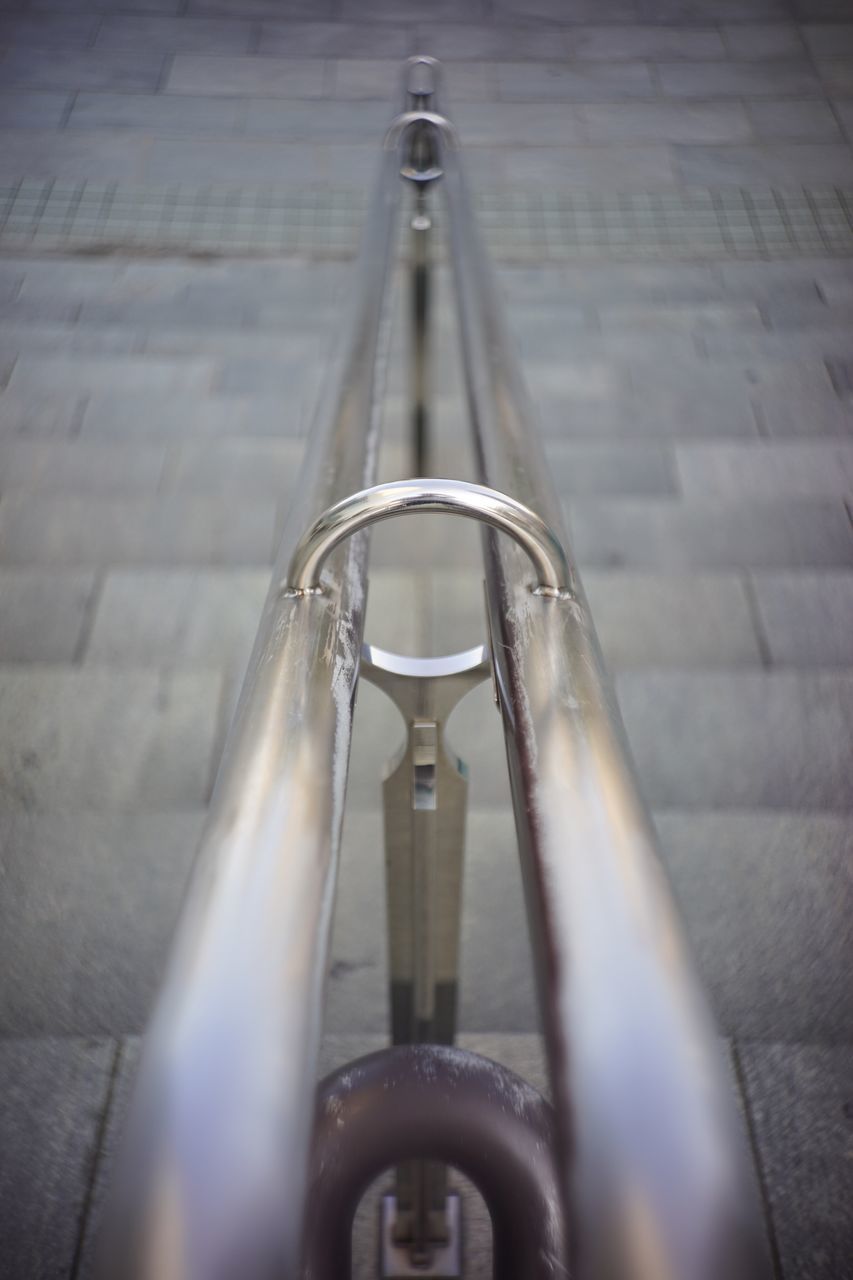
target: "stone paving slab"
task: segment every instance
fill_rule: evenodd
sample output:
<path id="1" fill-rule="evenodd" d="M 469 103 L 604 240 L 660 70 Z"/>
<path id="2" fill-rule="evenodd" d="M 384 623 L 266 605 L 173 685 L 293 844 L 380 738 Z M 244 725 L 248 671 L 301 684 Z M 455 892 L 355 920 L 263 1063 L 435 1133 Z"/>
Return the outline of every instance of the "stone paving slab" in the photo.
<path id="1" fill-rule="evenodd" d="M 78 656 L 86 635 L 90 609 L 95 589 L 95 574 L 90 572 L 70 573 L 51 573 L 9 569 L 0 571 L 0 662 L 33 662 L 70 663 Z"/>
<path id="2" fill-rule="evenodd" d="M 853 492 L 853 442 L 815 441 L 708 443 L 675 444 L 675 461 L 681 491 L 686 501 L 714 499 L 725 501 L 735 496 L 759 501 L 786 496 L 794 498 L 815 497 L 846 497 Z"/>
<path id="3" fill-rule="evenodd" d="M 759 429 L 747 389 L 735 381 L 709 377 L 709 371 L 697 362 L 680 387 L 669 383 L 669 370 L 662 370 L 656 386 L 609 390 L 608 384 L 619 380 L 614 368 L 605 364 L 554 364 L 550 375 L 540 376 L 542 365 L 528 364 L 530 383 L 536 388 L 535 397 L 542 429 L 547 441 L 597 439 L 631 442 L 696 438 L 756 437 Z M 627 382 L 631 375 L 622 367 L 622 378 Z"/>
<path id="4" fill-rule="evenodd" d="M 155 494 L 161 484 L 166 464 L 167 453 L 165 444 L 133 441 L 117 442 L 97 442 L 74 440 L 13 439 L 0 439 L 0 473 L 3 477 L 3 493 L 19 490 L 60 493 Z M 5 400 L 0 396 L 0 413 Z"/>
<path id="5" fill-rule="evenodd" d="M 204 570 L 138 571 L 108 571 L 99 597 L 86 654 L 87 662 L 138 664 L 169 662 L 192 666 L 223 666 L 240 676 L 252 647 L 269 581 L 269 571 L 214 571 Z"/>
<path id="6" fill-rule="evenodd" d="M 843 141 L 843 135 L 832 104 L 817 100 L 797 100 L 782 99 L 750 102 L 746 104 L 747 115 L 753 131 L 762 140 L 785 139 L 799 141 Z"/>
<path id="7" fill-rule="evenodd" d="M 778 671 L 764 674 L 741 672 L 689 674 L 656 672 L 626 673 L 617 679 L 617 692 L 646 801 L 653 807 L 707 808 L 741 806 L 848 811 L 853 803 L 849 766 L 853 751 L 853 678 L 850 673 Z"/>
<path id="8" fill-rule="evenodd" d="M 853 575 L 846 573 L 804 573 L 781 572 L 767 575 L 756 575 L 753 580 L 756 605 L 771 661 L 782 666 L 853 667 Z"/>
<path id="9" fill-rule="evenodd" d="M 0 95 L 0 130 L 26 129 L 33 128 L 38 129 L 59 128 L 65 120 L 72 102 L 72 94 L 56 91 L 21 91 L 11 94 Z"/>
<path id="10" fill-rule="evenodd" d="M 848 818 L 822 814 L 723 812 L 716 814 L 659 814 L 657 820 L 665 861 L 684 917 L 687 936 L 722 1032 L 750 1039 L 843 1043 L 853 1040 L 853 995 L 848 979 L 853 957 L 853 939 L 847 923 L 853 903 L 853 880 L 849 872 L 853 841 L 853 825 Z"/>
<path id="11" fill-rule="evenodd" d="M 693 502 L 689 504 L 627 498 L 598 501 L 572 501 L 568 509 L 574 549 L 580 564 L 598 568 L 640 568 L 675 571 L 691 568 L 756 568 L 837 567 L 853 565 L 853 528 L 843 502 L 796 499 L 756 502 Z"/>
<path id="12" fill-rule="evenodd" d="M 755 385 L 750 397 L 762 435 L 781 440 L 798 438 L 850 437 L 853 432 L 853 405 L 841 398 L 832 387 L 825 365 L 819 368 L 814 361 L 812 373 L 806 363 L 792 360 L 778 363 L 776 375 L 767 376 L 767 368 L 753 374 Z M 808 475 L 811 468 L 806 464 L 803 475 Z"/>
<path id="13" fill-rule="evenodd" d="M 124 356 L 119 354 L 101 357 L 73 358 L 61 355 L 28 355 L 18 357 L 9 382 L 9 389 L 21 396 L 35 392 L 41 394 L 53 388 L 71 394 L 94 392 L 120 392 L 126 395 L 135 391 L 167 393 L 193 390 L 203 393 L 211 388 L 214 371 L 212 363 L 202 358 L 175 360 L 163 358 Z"/>
<path id="14" fill-rule="evenodd" d="M 149 499 L 28 495 L 12 493 L 0 500 L 0 562 L 8 565 L 77 566 L 134 564 L 141 565 L 205 565 L 264 566 L 272 560 L 276 503 L 266 500 L 227 505 L 213 497 L 175 495 Z"/>
<path id="15" fill-rule="evenodd" d="M 283 57 L 292 56 L 327 58 L 385 57 L 402 59 L 417 52 L 417 47 L 428 47 L 415 40 L 412 28 L 388 22 L 372 22 L 363 20 L 346 22 L 296 21 L 266 21 L 261 24 L 256 52 Z M 451 33 L 450 47 L 458 48 L 456 36 L 462 29 L 457 27 Z M 476 49 L 469 54 L 459 53 L 454 56 L 484 56 Z M 401 10 L 399 17 L 404 18 L 407 14 Z M 465 28 L 477 32 L 479 27 Z"/>
<path id="16" fill-rule="evenodd" d="M 81 93 L 76 94 L 67 121 L 68 129 L 144 129 L 160 135 L 185 134 L 194 136 L 207 133 L 222 134 L 238 131 L 245 117 L 245 109 L 242 103 L 231 99 L 212 96 L 188 99 L 150 95 L 119 93 Z"/>
<path id="17" fill-rule="evenodd" d="M 207 440 L 245 435 L 292 439 L 304 436 L 309 418 L 309 408 L 292 397 L 252 395 L 209 396 L 182 392 L 168 394 L 142 391 L 130 399 L 117 392 L 96 393 L 87 398 L 80 409 L 79 428 L 82 438 L 105 443 L 150 439 L 169 442 L 194 437 Z M 53 433 L 57 421 L 63 419 L 52 400 L 37 415 L 38 401 L 30 415 L 15 406 L 15 414 L 44 433 Z M 0 394 L 0 409 L 5 405 L 7 396 Z"/>
<path id="18" fill-rule="evenodd" d="M 850 1274 L 850 1260 L 853 1255 L 853 1216 L 849 1191 L 853 1174 L 851 1147 L 851 1081 L 853 1077 L 853 1050 L 850 1045 L 824 1046 L 781 1044 L 764 1045 L 747 1042 L 739 1046 L 746 1092 L 759 1149 L 762 1174 L 771 1207 L 784 1276 L 800 1280 L 837 1280 Z"/>
<path id="19" fill-rule="evenodd" d="M 0 19 L 0 42 L 4 45 L 31 47 L 36 48 L 86 49 L 92 44 L 99 28 L 99 18 L 93 13 L 54 12 L 49 14 L 5 12 Z M 10 9 L 18 8 L 18 4 L 11 4 Z"/>
<path id="20" fill-rule="evenodd" d="M 58 666 L 19 666 L 10 664 L 0 667 L 0 789 L 4 809 L 10 812 L 96 807 L 105 811 L 132 811 L 153 807 L 174 808 L 206 802 L 211 780 L 212 747 L 217 730 L 221 684 L 218 673 L 200 671 L 170 675 L 152 671 L 82 670 Z"/>
<path id="21" fill-rule="evenodd" d="M 545 443 L 550 473 L 560 496 L 569 497 L 582 494 L 663 496 L 677 493 L 673 454 L 667 446 L 647 442 L 637 445 L 625 440 L 612 444 L 604 444 L 592 441 L 579 441 L 568 444 L 550 437 Z"/>
<path id="22" fill-rule="evenodd" d="M 142 814 L 70 813 L 42 815 L 20 814 L 5 821 L 0 856 L 5 893 L 0 910 L 0 966 L 4 975 L 0 992 L 0 1035 L 109 1035 L 143 1030 L 162 975 L 201 828 L 201 813 L 162 813 L 155 811 Z"/>
<path id="23" fill-rule="evenodd" d="M 70 1275 L 90 1178 L 97 1158 L 100 1125 L 107 1101 L 116 1048 L 112 1040 L 56 1039 L 0 1039 L 0 1234 L 3 1240 L 3 1270 L 8 1277 L 30 1277 L 37 1280 Z"/>
<path id="24" fill-rule="evenodd" d="M 13 49 L 3 58 L 4 84 L 7 89 L 64 89 L 71 91 L 82 89 L 122 89 L 126 91 L 153 91 L 157 89 L 163 69 L 163 56 L 155 52 L 135 50 L 116 52 L 64 49 L 62 58 L 47 49 Z"/>
<path id="25" fill-rule="evenodd" d="M 187 441 L 171 447 L 163 484 L 167 490 L 218 494 L 224 502 L 252 496 L 258 496 L 284 503 L 289 501 L 304 453 L 303 440 L 275 439 L 229 438 L 224 440 L 207 442 Z"/>
<path id="26" fill-rule="evenodd" d="M 96 53 L 124 50 L 171 53 L 184 49 L 200 54 L 222 53 L 233 54 L 247 51 L 255 36 L 253 24 L 245 20 L 197 17 L 191 22 L 176 17 L 109 14 L 98 24 L 94 47 Z"/>

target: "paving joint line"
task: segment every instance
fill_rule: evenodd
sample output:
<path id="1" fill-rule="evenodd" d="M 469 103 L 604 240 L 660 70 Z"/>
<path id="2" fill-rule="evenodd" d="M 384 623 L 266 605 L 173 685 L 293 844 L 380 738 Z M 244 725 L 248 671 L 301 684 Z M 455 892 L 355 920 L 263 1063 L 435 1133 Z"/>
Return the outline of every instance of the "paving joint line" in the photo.
<path id="1" fill-rule="evenodd" d="M 732 1037 L 731 1046 L 731 1057 L 737 1088 L 743 1100 L 743 1112 L 747 1141 L 753 1164 L 771 1258 L 771 1263 L 776 1280 L 783 1280 L 784 1275 L 772 1209 L 757 1132 L 752 1113 L 752 1106 L 747 1086 L 746 1075 L 740 1053 L 738 1041 Z"/>
<path id="2" fill-rule="evenodd" d="M 79 1228 L 69 1274 L 69 1280 L 79 1280 L 83 1259 L 88 1227 L 92 1212 L 97 1184 L 105 1149 L 105 1144 L 113 1103 L 116 1095 L 117 1083 L 124 1057 L 124 1042 L 119 1036 L 115 1042 L 115 1047 L 105 1092 L 103 1105 L 94 1136 L 93 1148 L 80 1215 Z"/>

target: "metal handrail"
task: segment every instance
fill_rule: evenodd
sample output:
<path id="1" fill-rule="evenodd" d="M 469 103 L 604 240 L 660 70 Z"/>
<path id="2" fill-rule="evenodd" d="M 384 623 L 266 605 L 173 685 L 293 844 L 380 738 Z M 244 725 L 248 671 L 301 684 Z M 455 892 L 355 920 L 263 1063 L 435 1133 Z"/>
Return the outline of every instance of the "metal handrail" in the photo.
<path id="1" fill-rule="evenodd" d="M 377 462 L 380 406 L 387 341 L 386 286 L 400 200 L 399 155 L 386 150 L 368 215 L 349 319 L 312 425 L 308 456 L 300 473 L 235 719 L 231 727 L 164 986 L 146 1039 L 105 1248 L 107 1273 L 125 1280 L 220 1280 L 224 1277 L 297 1276 L 325 980 L 366 592 L 367 536 L 352 537 L 328 565 L 329 592 L 306 599 L 291 598 L 280 586 L 301 533 L 319 512 L 374 482 Z"/>
<path id="2" fill-rule="evenodd" d="M 419 184 L 419 201 L 443 192 L 477 473 L 492 521 L 524 544 L 483 531 L 492 662 L 504 729 L 556 1118 L 555 1164 L 574 1275 L 580 1280 L 749 1280 L 763 1274 L 764 1256 L 731 1099 L 705 1000 L 694 981 L 649 819 L 635 785 L 619 717 L 577 575 L 565 556 L 569 543 L 465 187 L 460 154 L 423 80 L 384 153 L 360 259 L 351 320 L 320 403 L 233 727 L 230 732 L 166 980 L 146 1039 L 107 1244 L 108 1273 L 123 1280 L 264 1280 L 299 1276 L 317 1060 L 365 598 L 368 524 L 381 509 L 364 499 L 375 479 L 379 398 L 387 324 L 385 295 L 403 172 Z M 407 139 L 431 131 L 423 169 L 404 154 Z M 449 498 L 409 486 L 406 499 L 429 504 Z M 530 591 L 529 557 L 535 562 L 546 593 Z"/>
<path id="3" fill-rule="evenodd" d="M 766 1274 L 763 1237 L 731 1090 L 705 999 L 695 979 L 658 851 L 656 835 L 637 787 L 618 707 L 603 665 L 593 623 L 575 568 L 571 601 L 546 603 L 525 589 L 525 569 L 514 546 L 483 530 L 486 592 L 529 922 L 537 965 L 539 999 L 559 1131 L 558 1156 L 575 1274 L 582 1280 L 746 1280 Z M 436 131 L 469 412 L 478 478 L 538 512 L 567 550 L 570 544 L 493 276 L 469 201 L 460 156 Z"/>

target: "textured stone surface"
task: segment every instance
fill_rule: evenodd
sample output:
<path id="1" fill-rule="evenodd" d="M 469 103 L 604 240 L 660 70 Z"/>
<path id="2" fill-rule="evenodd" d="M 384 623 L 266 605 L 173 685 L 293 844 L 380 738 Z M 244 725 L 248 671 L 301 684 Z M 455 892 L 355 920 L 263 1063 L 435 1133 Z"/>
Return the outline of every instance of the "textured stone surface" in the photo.
<path id="1" fill-rule="evenodd" d="M 80 1244 L 78 1277 L 82 1280 L 98 1280 L 98 1255 L 100 1240 L 111 1183 L 115 1169 L 141 1053 L 141 1041 L 137 1036 L 120 1039 L 115 1047 L 113 1082 L 108 1109 L 102 1130 L 97 1163 L 93 1174 L 89 1204 Z"/>
<path id="2" fill-rule="evenodd" d="M 849 1043 L 837 1046 L 746 1043 L 740 1046 L 747 1097 L 760 1150 L 760 1162 L 786 1276 L 802 1280 L 835 1280 L 848 1274 L 853 1245 L 853 1217 L 849 1192 L 853 1175 L 851 1148 L 853 1052 Z"/>
<path id="3" fill-rule="evenodd" d="M 853 904 L 853 880 L 848 869 L 853 848 L 853 824 L 848 817 L 737 812 L 713 814 L 660 814 L 657 821 L 667 866 L 685 919 L 687 935 L 722 1031 L 738 1037 L 795 1042 L 849 1043 L 853 1035 L 853 993 L 848 979 L 853 956 L 853 938 L 846 923 Z"/>
<path id="4" fill-rule="evenodd" d="M 11 570 L 0 571 L 0 662 L 71 662 L 77 656 L 84 636 L 95 585 L 94 575 L 90 573 L 64 574 Z"/>
<path id="5" fill-rule="evenodd" d="M 54 497 L 30 497 L 10 495 L 0 501 L 0 560 L 12 565 L 46 565 L 141 564 L 168 566 L 175 564 L 262 566 L 270 561 L 276 504 L 266 501 L 227 506 L 211 497 L 184 496 L 149 500 L 112 498 Z"/>
<path id="6" fill-rule="evenodd" d="M 818 667 L 853 667 L 853 575 L 846 573 L 780 573 L 755 576 L 754 585 L 756 604 L 772 662 L 783 665 Z"/>
<path id="7" fill-rule="evenodd" d="M 0 856 L 5 893 L 0 909 L 0 1032 L 4 1035 L 122 1035 L 143 1030 L 164 966 L 201 826 L 200 814 L 146 812 L 141 815 L 85 812 L 43 815 L 19 814 L 5 825 Z"/>
<path id="8" fill-rule="evenodd" d="M 853 566 L 853 530 L 843 504 L 795 499 L 755 502 L 692 503 L 688 506 L 650 500 L 643 503 L 629 499 L 596 502 L 569 502 L 568 511 L 579 562 L 595 567 L 663 569 L 761 567 Z"/>
<path id="9" fill-rule="evenodd" d="M 3 1243 L 3 1269 L 9 1277 L 69 1276 L 97 1148 L 97 1137 L 107 1098 L 116 1045 L 110 1040 L 0 1038 L 0 1219 Z"/>
<path id="10" fill-rule="evenodd" d="M 677 470 L 683 495 L 689 501 L 713 498 L 724 500 L 733 496 L 760 501 L 783 495 L 790 498 L 846 496 L 853 491 L 853 442 L 817 441 L 792 441 L 776 443 L 760 442 L 678 444 L 675 449 Z"/>
<path id="11" fill-rule="evenodd" d="M 646 800 L 654 807 L 714 808 L 743 806 L 847 811 L 853 806 L 850 765 L 853 748 L 853 677 L 848 673 L 713 673 L 691 674 L 644 672 L 626 674 L 617 679 L 617 690 Z"/>
<path id="12" fill-rule="evenodd" d="M 0 670 L 0 789 L 5 810 L 45 811 L 66 808 L 116 810 L 181 807 L 206 802 L 210 782 L 212 742 L 216 727 L 220 687 L 218 675 L 202 671 L 171 675 L 148 671 L 77 670 L 55 666 L 4 666 Z"/>

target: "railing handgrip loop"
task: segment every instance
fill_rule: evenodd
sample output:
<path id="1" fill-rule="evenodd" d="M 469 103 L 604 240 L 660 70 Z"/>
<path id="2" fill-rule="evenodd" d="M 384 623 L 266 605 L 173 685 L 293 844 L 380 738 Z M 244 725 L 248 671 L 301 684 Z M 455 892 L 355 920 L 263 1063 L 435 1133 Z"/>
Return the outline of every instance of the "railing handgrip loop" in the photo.
<path id="1" fill-rule="evenodd" d="M 484 486 L 462 481 L 423 478 L 393 481 L 362 490 L 333 505 L 317 518 L 298 542 L 291 559 L 285 589 L 300 594 L 318 594 L 323 590 L 319 574 L 327 557 L 340 542 L 372 524 L 397 516 L 424 512 L 468 517 L 489 525 L 511 536 L 528 555 L 538 574 L 537 594 L 552 597 L 571 596 L 571 574 L 565 553 L 557 536 L 535 512 L 509 496 Z"/>

